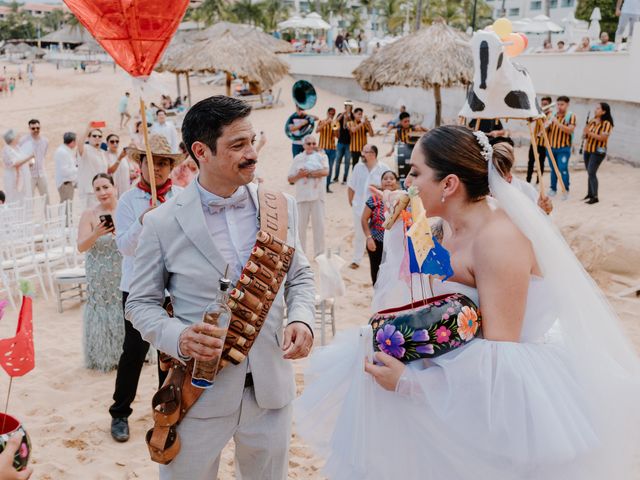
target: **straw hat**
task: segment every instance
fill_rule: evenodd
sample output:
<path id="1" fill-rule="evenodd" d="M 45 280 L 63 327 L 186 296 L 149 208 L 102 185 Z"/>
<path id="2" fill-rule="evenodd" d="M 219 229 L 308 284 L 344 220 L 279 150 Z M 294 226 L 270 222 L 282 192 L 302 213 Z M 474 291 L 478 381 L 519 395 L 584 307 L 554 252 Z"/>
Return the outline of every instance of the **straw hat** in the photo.
<path id="1" fill-rule="evenodd" d="M 187 154 L 181 153 L 173 153 L 167 140 L 163 135 L 153 134 L 148 137 L 150 149 L 153 157 L 160 157 L 169 159 L 172 163 L 172 167 L 174 167 L 186 159 Z M 141 157 L 146 155 L 146 150 L 133 147 L 127 147 L 125 150 L 130 158 L 136 162 L 141 163 Z"/>

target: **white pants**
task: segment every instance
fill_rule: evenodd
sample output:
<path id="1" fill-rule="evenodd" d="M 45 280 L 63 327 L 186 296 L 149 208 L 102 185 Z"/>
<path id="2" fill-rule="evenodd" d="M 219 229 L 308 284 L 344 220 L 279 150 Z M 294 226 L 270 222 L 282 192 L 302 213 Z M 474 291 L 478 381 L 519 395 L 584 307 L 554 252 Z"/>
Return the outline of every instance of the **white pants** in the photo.
<path id="1" fill-rule="evenodd" d="M 292 414 L 292 404 L 277 410 L 261 409 L 256 402 L 253 388 L 245 388 L 242 401 L 236 412 L 229 416 L 210 418 L 191 418 L 188 413 L 177 429 L 180 438 L 181 446 L 178 456 L 167 466 L 160 466 L 160 480 L 217 480 L 221 451 L 233 437 L 235 445 L 235 462 L 236 478 L 243 480 L 286 480 L 288 469 L 288 453 L 291 434 Z"/>
<path id="2" fill-rule="evenodd" d="M 32 189 L 32 195 L 35 196 L 37 190 L 39 195 L 45 195 L 45 201 L 46 205 L 49 205 L 49 197 L 48 186 L 46 178 L 47 177 L 41 176 L 37 177 L 32 177 L 31 181 Z"/>
<path id="3" fill-rule="evenodd" d="M 313 230 L 313 241 L 314 253 L 313 258 L 325 252 L 325 239 L 324 226 L 325 208 L 323 199 L 313 201 L 305 201 L 297 203 L 298 209 L 298 216 L 299 224 L 298 229 L 303 250 L 309 257 L 309 251 L 307 245 L 307 232 L 310 219 Z"/>
<path id="4" fill-rule="evenodd" d="M 618 24 L 617 30 L 615 36 L 616 42 L 620 43 L 623 38 L 631 38 L 633 35 L 635 22 L 640 21 L 640 16 L 626 13 L 621 13 Z M 629 26 L 629 31 L 628 35 L 624 35 L 627 25 Z"/>
<path id="5" fill-rule="evenodd" d="M 366 240 L 364 232 L 361 223 L 362 213 L 359 213 L 352 209 L 352 213 L 354 226 L 354 234 L 352 244 L 353 253 L 352 262 L 359 265 L 363 258 L 365 252 L 366 244 Z"/>

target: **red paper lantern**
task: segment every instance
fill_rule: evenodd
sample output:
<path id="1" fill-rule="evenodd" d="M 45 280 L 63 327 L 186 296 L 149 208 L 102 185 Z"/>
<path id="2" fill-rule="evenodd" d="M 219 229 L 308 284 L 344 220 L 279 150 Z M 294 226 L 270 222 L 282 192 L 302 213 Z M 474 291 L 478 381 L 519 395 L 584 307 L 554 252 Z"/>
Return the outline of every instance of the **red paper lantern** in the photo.
<path id="1" fill-rule="evenodd" d="M 160 58 L 178 27 L 190 0 L 63 0 L 78 19 L 120 66 L 134 77 L 149 75 Z"/>

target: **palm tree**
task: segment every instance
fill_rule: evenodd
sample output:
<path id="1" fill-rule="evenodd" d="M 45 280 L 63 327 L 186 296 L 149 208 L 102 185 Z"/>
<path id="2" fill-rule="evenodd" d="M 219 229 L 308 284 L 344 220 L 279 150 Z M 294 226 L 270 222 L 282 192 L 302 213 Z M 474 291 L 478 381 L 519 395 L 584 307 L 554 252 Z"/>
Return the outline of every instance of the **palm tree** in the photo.
<path id="1" fill-rule="evenodd" d="M 271 32 L 276 30 L 279 22 L 287 19 L 289 15 L 289 7 L 285 4 L 284 0 L 266 0 L 262 3 L 263 15 L 263 27 L 265 31 Z"/>
<path id="2" fill-rule="evenodd" d="M 207 24 L 211 24 L 215 22 L 227 18 L 228 2 L 225 0 L 204 0 L 198 8 L 193 9 L 193 13 L 201 20 Z"/>
<path id="3" fill-rule="evenodd" d="M 247 23 L 255 26 L 264 23 L 264 15 L 262 6 L 258 4 L 254 4 L 251 0 L 239 0 L 231 7 L 230 11 L 239 23 Z"/>
<path id="4" fill-rule="evenodd" d="M 401 3 L 401 0 L 380 0 L 378 4 L 378 13 L 385 21 L 388 33 L 397 34 L 401 30 L 404 20 L 403 14 L 400 7 Z"/>

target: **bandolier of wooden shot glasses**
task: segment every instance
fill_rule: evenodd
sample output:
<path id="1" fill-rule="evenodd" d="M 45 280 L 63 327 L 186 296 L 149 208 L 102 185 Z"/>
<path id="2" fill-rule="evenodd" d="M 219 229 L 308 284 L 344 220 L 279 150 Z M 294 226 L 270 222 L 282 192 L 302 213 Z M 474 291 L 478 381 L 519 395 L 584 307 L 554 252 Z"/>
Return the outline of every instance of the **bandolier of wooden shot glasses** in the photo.
<path id="1" fill-rule="evenodd" d="M 293 255 L 294 249 L 267 232 L 260 230 L 257 235 L 257 241 L 245 266 L 236 287 L 229 292 L 230 297 L 228 305 L 232 311 L 232 315 L 219 368 L 220 370 L 230 363 L 239 364 L 245 359 L 257 336 L 265 320 L 290 266 Z"/>

